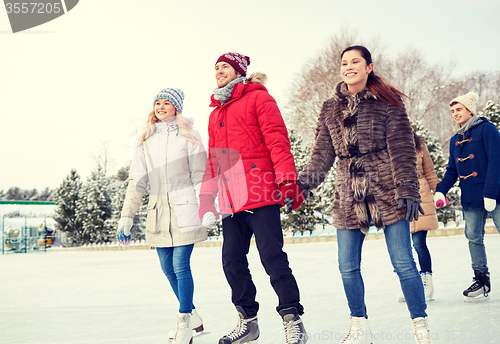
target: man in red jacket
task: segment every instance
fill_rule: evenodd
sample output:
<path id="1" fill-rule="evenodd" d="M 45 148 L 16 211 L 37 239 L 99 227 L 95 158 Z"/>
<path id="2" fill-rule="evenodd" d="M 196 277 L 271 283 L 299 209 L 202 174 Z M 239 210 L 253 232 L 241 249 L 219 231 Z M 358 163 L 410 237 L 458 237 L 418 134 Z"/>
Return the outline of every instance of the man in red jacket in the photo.
<path id="1" fill-rule="evenodd" d="M 267 76 L 258 72 L 246 78 L 247 67 L 250 63 L 249 57 L 236 53 L 227 53 L 220 56 L 215 65 L 216 88 L 211 98 L 211 107 L 215 107 L 209 118 L 209 157 L 200 193 L 200 218 L 207 227 L 213 225 L 219 216 L 214 204 L 216 196 L 221 211 L 224 237 L 222 252 L 223 270 L 232 291 L 232 301 L 238 313 L 238 324 L 232 332 L 220 339 L 219 344 L 246 343 L 256 340 L 259 335 L 257 316 L 259 305 L 256 301 L 256 289 L 249 270 L 247 256 L 253 234 L 261 260 L 279 300 L 277 310 L 282 317 L 285 329 L 286 343 L 306 343 L 306 333 L 299 315 L 303 315 L 303 307 L 300 303 L 298 286 L 290 268 L 287 256 L 283 249 L 283 237 L 280 219 L 280 206 L 286 205 L 290 211 L 299 207 L 304 202 L 304 195 L 298 180 L 287 131 L 276 102 L 263 85 Z"/>

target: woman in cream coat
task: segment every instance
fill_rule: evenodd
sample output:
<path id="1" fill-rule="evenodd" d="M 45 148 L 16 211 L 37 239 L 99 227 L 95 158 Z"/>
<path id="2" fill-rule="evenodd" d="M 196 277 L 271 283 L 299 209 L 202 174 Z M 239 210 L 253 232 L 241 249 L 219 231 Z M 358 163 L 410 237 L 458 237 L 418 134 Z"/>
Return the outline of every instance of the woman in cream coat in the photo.
<path id="1" fill-rule="evenodd" d="M 207 158 L 199 133 L 192 128 L 192 122 L 181 115 L 184 95 L 180 89 L 167 88 L 162 90 L 154 99 L 154 109 L 149 115 L 146 127 L 142 133 L 131 141 L 130 150 L 130 172 L 129 183 L 118 227 L 117 240 L 126 246 L 130 241 L 130 230 L 148 184 L 150 188 L 146 225 L 146 244 L 156 248 L 162 268 L 180 304 L 176 328 L 168 334 L 175 344 L 188 344 L 192 339 L 192 328 L 198 332 L 203 330 L 202 320 L 196 312 L 193 303 L 194 285 L 190 267 L 190 258 L 195 243 L 206 240 L 207 234 L 198 217 L 198 197 Z"/>
<path id="2" fill-rule="evenodd" d="M 420 215 L 419 219 L 410 223 L 410 231 L 412 234 L 412 240 L 413 246 L 417 254 L 420 267 L 420 274 L 424 286 L 425 296 L 427 301 L 433 300 L 433 288 L 431 258 L 430 253 L 426 244 L 427 230 L 434 230 L 438 228 L 438 220 L 431 190 L 435 192 L 439 180 L 435 172 L 433 163 L 425 143 L 425 139 L 414 133 L 414 138 L 417 154 L 417 165 L 418 179 L 420 186 L 420 194 L 422 201 L 421 205 L 424 209 L 425 215 Z M 401 292 L 397 295 L 399 301 L 405 302 L 404 294 Z"/>

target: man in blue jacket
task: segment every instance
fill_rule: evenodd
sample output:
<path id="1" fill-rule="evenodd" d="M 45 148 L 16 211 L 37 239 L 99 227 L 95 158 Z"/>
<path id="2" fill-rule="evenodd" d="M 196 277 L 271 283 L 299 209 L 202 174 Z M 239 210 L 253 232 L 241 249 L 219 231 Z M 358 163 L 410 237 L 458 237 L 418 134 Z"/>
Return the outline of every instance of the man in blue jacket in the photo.
<path id="1" fill-rule="evenodd" d="M 455 134 L 450 141 L 448 166 L 444 177 L 437 187 L 435 197 L 436 207 L 443 207 L 446 194 L 455 183 L 458 177 L 461 190 L 461 202 L 465 223 L 465 235 L 468 240 L 469 250 L 474 273 L 473 284 L 463 292 L 465 302 L 471 302 L 488 300 L 488 296 L 491 288 L 484 243 L 485 223 L 489 212 L 497 229 L 500 233 L 500 181 L 500 155 L 498 151 L 500 147 L 500 134 L 496 126 L 484 117 L 480 117 L 475 114 L 477 97 L 475 93 L 470 92 L 465 95 L 457 97 L 450 102 L 451 112 L 456 124 L 454 128 Z"/>

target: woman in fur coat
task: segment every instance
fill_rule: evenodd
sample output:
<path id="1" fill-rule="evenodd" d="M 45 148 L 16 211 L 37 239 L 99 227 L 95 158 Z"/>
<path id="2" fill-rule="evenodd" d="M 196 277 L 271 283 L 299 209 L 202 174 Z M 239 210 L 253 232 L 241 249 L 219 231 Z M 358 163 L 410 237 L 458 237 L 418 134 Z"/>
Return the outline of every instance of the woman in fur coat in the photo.
<path id="1" fill-rule="evenodd" d="M 207 157 L 200 134 L 192 128 L 192 121 L 182 116 L 184 94 L 180 89 L 166 88 L 158 93 L 153 101 L 154 109 L 149 115 L 146 127 L 143 132 L 131 140 L 129 151 L 130 155 L 130 172 L 129 183 L 117 231 L 117 240 L 125 246 L 130 242 L 130 230 L 133 224 L 133 219 L 141 204 L 144 192 L 149 184 L 149 202 L 147 208 L 146 231 L 146 244 L 156 248 L 161 267 L 169 282 L 179 302 L 179 312 L 177 316 L 177 326 L 168 334 L 173 344 L 187 344 L 191 342 L 194 330 L 198 332 L 203 331 L 203 323 L 193 304 L 194 283 L 190 267 L 190 258 L 195 243 L 206 240 L 207 233 L 197 215 L 199 210 L 198 199 Z"/>
<path id="2" fill-rule="evenodd" d="M 414 138 L 417 155 L 417 165 L 418 179 L 420 187 L 420 194 L 422 201 L 421 205 L 426 215 L 421 215 L 418 220 L 415 220 L 410 223 L 410 230 L 414 249 L 417 253 L 420 267 L 420 275 L 424 286 L 425 296 L 427 301 L 433 300 L 433 288 L 431 258 L 430 253 L 426 243 L 427 231 L 438 229 L 438 220 L 432 192 L 435 192 L 439 180 L 435 172 L 433 163 L 423 137 L 418 136 L 414 131 Z M 405 302 L 404 294 L 400 292 L 397 297 L 400 302 Z"/>
<path id="3" fill-rule="evenodd" d="M 414 219 L 418 219 L 419 210 L 422 214 L 416 165 L 416 153 L 411 126 L 402 99 L 403 94 L 374 74 L 371 53 L 364 46 L 352 46 L 342 51 L 340 72 L 343 80 L 335 88 L 333 97 L 325 102 L 319 115 L 315 138 L 315 143 L 310 160 L 298 178 L 313 189 L 323 182 L 333 163 L 337 160 L 333 215 L 333 225 L 337 228 L 338 254 L 339 266 L 351 315 L 350 330 L 343 343 L 372 344 L 372 336 L 368 324 L 368 317 L 364 297 L 364 285 L 360 270 L 362 245 L 371 223 L 383 231 L 394 271 L 398 274 L 410 314 L 417 343 L 430 343 L 423 284 L 412 255 L 409 224 Z M 358 333 L 363 333 L 362 339 Z"/>

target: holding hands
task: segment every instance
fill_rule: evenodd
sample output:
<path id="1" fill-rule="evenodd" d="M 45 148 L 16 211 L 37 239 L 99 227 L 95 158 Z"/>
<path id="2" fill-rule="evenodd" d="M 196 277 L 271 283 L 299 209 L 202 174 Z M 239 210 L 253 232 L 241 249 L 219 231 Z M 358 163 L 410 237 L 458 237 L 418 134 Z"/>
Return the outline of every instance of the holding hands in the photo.
<path id="1" fill-rule="evenodd" d="M 214 204 L 215 200 L 211 195 L 204 194 L 199 196 L 200 202 L 199 213 L 199 217 L 202 222 L 203 226 L 207 228 L 214 226 L 219 216 Z"/>
<path id="2" fill-rule="evenodd" d="M 440 192 L 436 192 L 434 195 L 434 200 L 436 208 L 441 208 L 445 205 L 449 205 L 449 201 L 448 200 L 444 195 L 444 194 Z"/>

